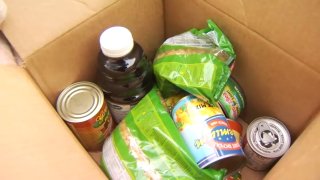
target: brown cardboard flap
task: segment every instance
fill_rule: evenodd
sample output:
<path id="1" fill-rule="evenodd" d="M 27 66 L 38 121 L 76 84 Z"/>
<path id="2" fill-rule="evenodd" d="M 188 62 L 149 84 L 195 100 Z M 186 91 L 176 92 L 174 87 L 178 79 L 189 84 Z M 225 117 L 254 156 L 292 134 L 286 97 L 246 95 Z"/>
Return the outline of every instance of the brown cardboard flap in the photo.
<path id="1" fill-rule="evenodd" d="M 97 13 L 106 7 L 107 7 L 120 0 L 92 0 L 88 1 L 74 0 L 48 0 L 44 1 L 40 0 L 25 1 L 15 0 L 6 1 L 8 8 L 8 15 L 3 30 L 9 40 L 14 46 L 20 56 L 24 59 L 32 54 L 36 51 L 65 33 L 80 23 L 84 21 L 89 17 Z"/>
<path id="2" fill-rule="evenodd" d="M 291 147 L 287 153 L 281 159 L 269 172 L 265 178 L 270 180 L 277 179 L 305 179 L 312 180 L 319 179 L 320 155 L 319 156 L 320 149 L 320 145 L 318 139 L 320 135 L 320 110 L 318 115 L 314 118 L 310 124 L 299 137 Z"/>
<path id="3" fill-rule="evenodd" d="M 315 0 L 311 0 L 306 2 L 297 0 L 273 1 L 261 0 L 263 1 L 249 0 L 235 0 L 231 1 L 215 0 L 205 0 L 207 3 L 228 15 L 263 37 L 303 63 L 318 73 L 320 73 L 320 60 L 319 62 L 320 52 L 318 49 L 320 46 L 320 41 L 318 40 L 320 36 L 320 25 L 319 23 L 320 15 L 319 11 L 320 5 L 319 1 Z"/>
<path id="4" fill-rule="evenodd" d="M 63 22 L 57 22 L 56 19 L 52 19 L 53 13 L 50 9 L 55 9 L 59 6 L 65 6 L 71 2 L 57 1 L 42 2 L 35 1 L 34 3 L 26 2 L 19 5 L 12 3 L 20 3 L 15 0 L 8 5 L 12 4 L 12 17 L 7 20 L 5 32 L 12 44 L 24 58 L 25 63 L 24 66 L 53 105 L 58 95 L 65 87 L 74 82 L 82 80 L 87 80 L 94 81 L 95 77 L 99 44 L 98 38 L 102 31 L 108 27 L 116 25 L 125 26 L 131 31 L 136 41 L 141 44 L 151 61 L 152 56 L 163 41 L 164 34 L 163 11 L 162 0 L 132 0 L 104 1 L 96 0 L 89 3 L 97 7 L 105 7 L 98 13 L 94 14 L 91 10 L 86 7 L 85 10 L 74 13 L 63 10 L 55 12 L 64 17 Z M 40 28 L 30 30 L 26 23 L 16 22 L 22 16 L 17 11 L 24 7 L 21 5 L 25 5 L 27 9 L 40 9 L 37 16 L 43 16 L 42 20 L 48 24 L 52 23 L 54 27 L 42 25 L 39 17 L 30 17 L 30 21 Z M 35 35 L 21 34 L 24 27 Z M 22 13 L 25 16 L 34 16 L 32 11 Z M 77 6 L 82 7 L 81 3 L 77 2 L 75 7 L 70 8 L 75 10 Z M 42 31 L 49 31 L 44 35 Z M 48 16 L 46 10 L 50 11 Z M 101 2 L 108 2 L 102 5 Z M 72 16 L 81 16 L 76 18 Z M 112 4 L 110 2 L 116 2 Z"/>
<path id="5" fill-rule="evenodd" d="M 189 1 L 185 4 L 183 0 L 170 0 L 165 1 L 166 19 L 166 36 L 171 36 L 186 31 L 193 27 L 202 28 L 206 26 L 206 20 L 210 18 L 217 23 L 233 43 L 237 56 L 235 68 L 233 75 L 243 88 L 247 101 L 247 106 L 242 116 L 245 121 L 250 122 L 255 118 L 261 116 L 273 116 L 284 122 L 287 126 L 293 137 L 294 140 L 308 123 L 311 117 L 318 109 L 320 96 L 319 92 L 320 86 L 320 77 L 318 73 L 303 63 L 255 32 L 204 1 Z M 303 48 L 308 50 L 308 47 Z"/>
<path id="6" fill-rule="evenodd" d="M 15 65 L 16 65 L 16 60 L 7 41 L 3 34 L 2 33 L 1 31 L 0 34 L 0 64 Z"/>
<path id="7" fill-rule="evenodd" d="M 1 168 L 0 179 L 81 179 L 85 180 L 90 179 L 107 179 L 92 159 L 85 151 L 71 132 L 57 114 L 25 70 L 15 65 L 0 65 L 0 100 L 0 107 L 1 111 L 0 116 L 0 166 Z"/>
<path id="8" fill-rule="evenodd" d="M 265 176 L 268 173 L 265 171 L 256 171 L 252 170 L 249 168 L 245 166 L 241 169 L 240 174 L 241 172 L 241 179 L 246 180 L 262 180 Z"/>

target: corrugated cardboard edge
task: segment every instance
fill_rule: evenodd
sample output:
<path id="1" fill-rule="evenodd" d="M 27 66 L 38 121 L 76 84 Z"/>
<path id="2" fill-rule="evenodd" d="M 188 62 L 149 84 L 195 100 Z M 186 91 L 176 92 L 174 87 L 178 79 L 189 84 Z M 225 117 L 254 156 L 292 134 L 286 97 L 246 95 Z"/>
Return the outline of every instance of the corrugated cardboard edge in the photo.
<path id="1" fill-rule="evenodd" d="M 73 28 L 90 17 L 98 13 L 102 10 L 115 2 L 121 0 L 111 0 L 107 1 L 101 0 L 93 0 L 85 2 L 80 0 L 48 0 L 44 1 L 40 0 L 27 1 L 11 0 L 6 2 L 9 10 L 7 18 L 4 24 L 3 30 L 8 38 L 12 43 L 23 59 L 24 59 L 39 49 L 55 39 L 67 31 Z"/>
<path id="2" fill-rule="evenodd" d="M 144 48 L 147 54 L 152 57 L 156 49 L 161 43 L 163 39 L 163 22 L 162 1 L 142 2 L 144 1 L 128 1 L 122 0 L 112 4 L 93 16 L 89 18 L 46 45 L 28 57 L 26 59 L 22 66 L 27 69 L 52 104 L 54 104 L 58 93 L 69 84 L 81 80 L 87 80 L 94 81 L 96 65 L 96 56 L 99 50 L 98 43 L 98 34 L 108 25 L 120 25 L 116 23 L 129 26 L 137 40 Z M 117 8 L 127 8 L 128 12 L 130 17 L 115 14 L 109 23 L 105 23 L 108 16 L 113 15 L 109 12 L 116 12 Z M 155 14 L 157 11 L 159 15 L 152 17 L 145 15 L 141 18 L 138 17 L 132 22 L 127 21 L 126 18 L 135 18 L 130 16 L 139 15 L 142 17 L 142 9 L 130 9 L 133 8 L 139 8 L 141 4 L 143 10 L 144 7 L 146 12 Z M 62 59 L 65 61 L 72 61 L 73 64 L 79 63 L 76 68 L 78 72 L 75 74 L 68 72 L 64 66 L 67 66 L 70 62 L 63 64 Z M 87 32 L 83 37 L 82 45 L 74 41 L 82 36 L 78 32 Z M 66 49 L 70 50 L 78 50 L 81 55 L 77 55 L 73 52 L 68 53 Z M 147 29 L 151 32 L 137 33 L 146 29 Z M 86 42 L 89 51 L 84 50 L 85 44 Z M 48 76 L 54 76 L 55 73 L 59 78 L 55 77 L 55 79 Z M 129 3 L 134 7 L 128 9 Z M 58 54 L 60 53 L 64 53 L 65 57 Z M 75 44 L 70 45 L 66 44 L 70 42 Z M 156 11 L 155 6 L 160 9 Z M 90 29 L 91 24 L 94 28 Z M 92 32 L 88 32 L 88 30 L 92 30 Z M 58 79 L 62 82 L 57 82 Z M 66 48 L 60 48 L 64 46 Z M 55 67 L 59 65 L 61 67 Z"/>
<path id="3" fill-rule="evenodd" d="M 236 65 L 233 74 L 236 79 L 244 89 L 248 101 L 246 110 L 242 115 L 247 122 L 251 122 L 254 118 L 267 115 L 276 117 L 285 123 L 289 129 L 294 139 L 301 133 L 319 107 L 320 94 L 318 92 L 320 88 L 320 77 L 318 73 L 273 44 L 258 34 L 219 10 L 204 1 L 189 1 L 185 3 L 181 0 L 165 1 L 166 11 L 166 36 L 171 36 L 188 30 L 190 27 L 203 28 L 207 19 L 210 18 L 216 22 L 229 38 L 233 44 L 237 55 Z"/>
<path id="4" fill-rule="evenodd" d="M 26 70 L 15 65 L 0 65 L 1 92 L 0 95 L 1 99 L 0 104 L 1 111 L 0 118 L 0 147 L 0 166 L 1 168 L 0 179 L 90 179 L 94 177 L 94 179 L 106 179 L 105 175 L 103 174 L 94 161 L 88 154 L 58 115 L 26 71 Z"/>
<path id="5" fill-rule="evenodd" d="M 9 43 L 1 31 L 0 32 L 0 65 L 7 64 L 17 64 L 17 60 L 14 55 L 13 52 L 13 50 L 9 44 Z"/>
<path id="6" fill-rule="evenodd" d="M 319 179 L 320 155 L 319 156 L 320 149 L 320 145 L 318 139 L 320 135 L 320 110 L 318 113 L 313 119 L 306 129 L 303 131 L 299 137 L 284 156 L 277 163 L 269 172 L 265 178 L 266 180 L 271 179 L 269 180 L 278 179 L 303 179 L 314 180 Z"/>
<path id="7" fill-rule="evenodd" d="M 295 1 L 293 2 L 289 0 L 279 1 L 266 1 L 244 0 L 225 1 L 215 0 L 205 0 L 209 5 L 213 6 L 240 23 L 244 25 L 261 36 L 274 44 L 279 48 L 283 49 L 288 54 L 289 54 L 319 73 L 320 73 L 320 61 L 318 61 L 320 55 L 318 48 L 320 45 L 319 41 L 317 40 L 320 35 L 320 27 L 318 21 L 320 14 L 317 9 L 319 9 L 319 3 L 315 1 L 310 1 L 306 3 L 299 1 Z"/>
<path id="8" fill-rule="evenodd" d="M 63 33 L 59 36 L 49 41 L 41 47 L 30 55 L 26 57 L 21 57 L 14 47 L 14 44 L 12 44 L 12 50 L 18 65 L 26 69 L 27 71 L 39 86 L 43 93 L 45 93 L 51 103 L 53 104 L 55 100 L 52 98 L 52 94 L 53 94 L 50 89 L 50 87 L 42 77 L 43 76 L 37 72 L 41 71 L 41 67 L 37 68 L 33 68 L 34 61 L 34 57 L 38 54 L 41 49 L 50 47 L 53 44 L 58 41 L 66 35 L 73 32 L 77 28 L 83 24 L 84 24 L 90 19 L 89 17 L 78 24 L 75 25 L 67 31 Z M 101 12 L 109 8 L 121 0 L 117 0 L 107 6 L 99 11 L 97 11 L 93 17 L 98 15 Z M 4 33 L 7 33 L 7 29 L 4 29 Z M 45 60 L 44 59 L 40 59 L 40 61 L 45 62 Z M 6 22 L 10 24 L 10 21 Z M 7 43 L 10 43 L 9 39 Z M 70 81 L 71 84 L 74 81 Z M 81 3 L 80 0 L 79 3 Z"/>

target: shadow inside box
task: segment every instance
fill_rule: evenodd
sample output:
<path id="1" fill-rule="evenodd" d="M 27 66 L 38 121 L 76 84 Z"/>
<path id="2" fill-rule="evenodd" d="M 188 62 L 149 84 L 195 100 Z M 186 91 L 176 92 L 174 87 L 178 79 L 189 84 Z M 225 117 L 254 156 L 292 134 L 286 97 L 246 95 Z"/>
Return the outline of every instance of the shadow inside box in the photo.
<path id="1" fill-rule="evenodd" d="M 16 65 L 16 58 L 13 53 L 13 51 L 8 41 L 1 31 L 0 32 L 0 64 L 3 65 Z"/>
<path id="2" fill-rule="evenodd" d="M 100 151 L 93 151 L 95 152 L 92 151 L 88 153 L 90 154 L 90 155 L 99 166 L 101 159 L 102 156 L 102 152 Z"/>

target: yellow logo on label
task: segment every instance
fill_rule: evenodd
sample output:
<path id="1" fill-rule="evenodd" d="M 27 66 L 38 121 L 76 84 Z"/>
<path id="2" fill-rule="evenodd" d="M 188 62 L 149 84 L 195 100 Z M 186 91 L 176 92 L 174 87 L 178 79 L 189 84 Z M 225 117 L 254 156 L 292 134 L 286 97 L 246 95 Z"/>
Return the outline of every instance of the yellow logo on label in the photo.
<path id="1" fill-rule="evenodd" d="M 107 111 L 107 107 L 105 107 L 101 112 L 96 119 L 96 121 L 93 125 L 94 128 L 98 128 L 99 127 L 106 122 L 107 119 L 109 122 L 109 111 Z"/>

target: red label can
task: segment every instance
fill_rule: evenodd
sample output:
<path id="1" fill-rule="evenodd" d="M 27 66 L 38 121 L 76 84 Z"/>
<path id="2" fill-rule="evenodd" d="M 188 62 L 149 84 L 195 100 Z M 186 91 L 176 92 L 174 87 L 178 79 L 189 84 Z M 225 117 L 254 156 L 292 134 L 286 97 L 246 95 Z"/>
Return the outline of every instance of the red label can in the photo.
<path id="1" fill-rule="evenodd" d="M 57 103 L 57 110 L 59 114 L 67 123 L 70 128 L 77 137 L 81 143 L 87 150 L 92 151 L 96 151 L 101 150 L 104 141 L 106 137 L 110 135 L 114 127 L 114 123 L 110 114 L 106 103 L 104 97 L 102 90 L 95 84 L 90 82 L 83 81 L 83 82 L 74 83 L 62 91 L 58 98 Z"/>
<path id="2" fill-rule="evenodd" d="M 240 143 L 241 143 L 242 131 L 243 130 L 242 125 L 238 122 L 234 120 L 230 119 L 227 119 L 228 124 L 230 129 L 232 130 L 237 142 Z"/>

